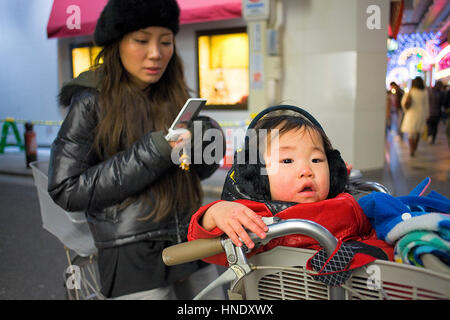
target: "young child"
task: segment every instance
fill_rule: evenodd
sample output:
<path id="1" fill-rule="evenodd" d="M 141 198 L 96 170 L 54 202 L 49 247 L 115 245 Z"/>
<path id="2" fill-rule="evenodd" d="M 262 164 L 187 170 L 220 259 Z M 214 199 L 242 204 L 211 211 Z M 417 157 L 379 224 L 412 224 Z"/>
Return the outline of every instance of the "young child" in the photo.
<path id="1" fill-rule="evenodd" d="M 244 243 L 250 249 L 254 248 L 254 244 L 247 233 L 247 229 L 255 233 L 261 238 L 265 238 L 265 233 L 268 229 L 261 218 L 274 216 L 284 219 L 304 219 L 316 222 L 328 229 L 334 236 L 343 241 L 358 241 L 381 248 L 392 261 L 392 248 L 383 241 L 377 239 L 375 231 L 355 199 L 345 191 L 348 175 L 346 166 L 338 151 L 334 149 L 320 124 L 308 113 L 302 109 L 291 106 L 275 106 L 267 109 L 257 116 L 249 127 L 255 129 L 258 143 L 252 143 L 252 139 L 247 139 L 243 150 L 236 153 L 235 161 L 226 179 L 221 200 L 211 203 L 200 208 L 193 216 L 190 223 L 188 236 L 189 240 L 218 237 L 224 233 L 239 247 Z M 319 249 L 318 243 L 311 238 L 303 235 L 290 235 L 272 240 L 265 246 L 252 250 L 251 254 L 268 250 L 278 245 Z M 247 160 L 252 147 L 258 144 L 261 161 L 255 164 L 242 163 L 240 155 L 244 154 Z M 205 259 L 207 262 L 226 265 L 226 255 L 222 254 Z"/>

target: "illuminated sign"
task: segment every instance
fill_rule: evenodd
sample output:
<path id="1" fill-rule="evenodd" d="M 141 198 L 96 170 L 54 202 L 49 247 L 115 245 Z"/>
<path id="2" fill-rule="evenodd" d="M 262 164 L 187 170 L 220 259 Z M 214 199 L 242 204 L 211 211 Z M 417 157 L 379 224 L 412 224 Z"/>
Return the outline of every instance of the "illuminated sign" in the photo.
<path id="1" fill-rule="evenodd" d="M 415 55 L 419 55 L 419 56 L 424 58 L 428 58 L 428 53 L 425 49 L 417 47 L 412 47 L 414 48 L 408 48 L 403 51 L 402 52 L 399 57 L 398 60 L 398 65 L 404 65 L 406 64 L 406 60 L 411 56 Z"/>
<path id="2" fill-rule="evenodd" d="M 437 55 L 436 59 L 435 68 L 436 71 L 435 76 L 436 79 L 440 79 L 445 77 L 450 76 L 450 45 L 448 45 Z"/>
<path id="3" fill-rule="evenodd" d="M 242 3 L 242 7 L 243 17 L 247 20 L 265 20 L 269 18 L 269 14 L 270 0 L 243 0 Z"/>
<path id="4" fill-rule="evenodd" d="M 397 38 L 397 50 L 392 50 L 395 48 L 391 42 L 387 52 L 388 61 L 387 70 L 387 76 L 392 75 L 396 77 L 404 78 L 406 74 L 405 70 L 409 70 L 409 75 L 408 79 L 412 79 L 417 76 L 422 76 L 424 72 L 433 70 L 437 59 L 437 55 L 442 49 L 439 47 L 441 32 L 436 32 L 405 34 L 399 34 Z M 403 67 L 402 72 L 398 73 L 399 69 L 395 70 L 394 69 L 399 67 Z"/>
<path id="5" fill-rule="evenodd" d="M 390 88 L 390 82 L 394 81 L 395 82 L 399 84 L 402 83 L 407 82 L 410 78 L 410 74 L 409 70 L 405 67 L 396 67 L 389 71 L 389 72 L 386 78 L 386 88 Z"/>

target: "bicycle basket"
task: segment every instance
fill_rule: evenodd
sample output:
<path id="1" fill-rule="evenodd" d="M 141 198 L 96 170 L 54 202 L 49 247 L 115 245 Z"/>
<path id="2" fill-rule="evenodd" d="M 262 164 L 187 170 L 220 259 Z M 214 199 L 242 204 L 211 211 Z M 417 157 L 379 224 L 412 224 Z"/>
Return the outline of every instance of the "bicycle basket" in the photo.
<path id="1" fill-rule="evenodd" d="M 48 161 L 42 161 L 40 162 L 33 162 L 29 165 L 31 166 L 34 180 L 38 193 L 43 228 L 58 238 L 65 246 L 74 251 L 81 256 L 89 256 L 97 252 L 92 235 L 88 226 L 84 212 L 67 212 L 54 203 L 47 191 L 48 181 Z"/>
<path id="2" fill-rule="evenodd" d="M 351 290 L 346 290 L 346 299 L 353 299 L 382 300 L 386 299 L 399 300 L 445 300 L 450 299 L 450 275 L 424 268 L 388 261 L 376 260 L 370 264 L 372 271 L 376 271 L 377 278 L 368 273 L 364 267 L 354 271 L 351 278 L 345 284 Z M 305 272 L 305 266 L 308 259 L 315 253 L 311 250 L 279 246 L 269 251 L 254 255 L 249 261 L 258 266 L 273 266 L 296 267 L 295 270 L 282 270 L 270 269 L 254 271 L 245 278 L 243 283 L 245 298 L 249 300 L 259 299 L 266 300 L 305 300 L 329 300 L 329 287 L 313 278 Z"/>

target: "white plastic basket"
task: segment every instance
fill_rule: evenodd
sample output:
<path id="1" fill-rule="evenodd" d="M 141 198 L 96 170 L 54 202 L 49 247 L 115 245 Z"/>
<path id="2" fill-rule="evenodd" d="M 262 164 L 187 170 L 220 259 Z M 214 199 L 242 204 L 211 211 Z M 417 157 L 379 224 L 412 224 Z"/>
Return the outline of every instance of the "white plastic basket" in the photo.
<path id="1" fill-rule="evenodd" d="M 29 165 L 31 166 L 35 184 L 38 192 L 43 228 L 58 238 L 65 246 L 74 251 L 81 256 L 88 256 L 97 253 L 93 238 L 88 225 L 84 212 L 68 212 L 64 210 L 56 204 L 54 202 L 49 195 L 47 190 L 48 182 L 48 161 L 43 161 L 39 162 L 33 162 Z"/>
<path id="2" fill-rule="evenodd" d="M 360 268 L 354 271 L 351 278 L 344 284 L 352 290 L 346 290 L 346 299 L 357 299 L 380 300 L 386 299 L 401 300 L 435 300 L 450 299 L 450 275 L 423 268 L 388 261 L 376 260 L 365 268 Z M 282 271 L 273 269 L 256 270 L 246 277 L 243 284 L 245 299 L 250 300 L 305 300 L 329 300 L 329 288 L 321 282 L 315 280 L 308 274 L 304 272 L 307 260 L 316 252 L 310 250 L 279 246 L 271 250 L 254 256 L 248 260 L 256 266 L 270 266 L 299 267 L 298 271 L 286 270 Z"/>

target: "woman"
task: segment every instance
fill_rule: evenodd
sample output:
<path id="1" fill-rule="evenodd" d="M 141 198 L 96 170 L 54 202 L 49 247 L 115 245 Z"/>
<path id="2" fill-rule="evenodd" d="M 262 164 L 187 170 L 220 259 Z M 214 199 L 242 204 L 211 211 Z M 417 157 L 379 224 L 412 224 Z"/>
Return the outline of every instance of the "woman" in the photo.
<path id="1" fill-rule="evenodd" d="M 97 59 L 97 66 L 62 87 L 59 100 L 63 106 L 68 106 L 68 113 L 52 146 L 50 162 L 48 191 L 56 203 L 68 211 L 85 211 L 97 247 L 102 293 L 107 297 L 115 297 L 138 293 L 133 298 L 167 299 L 173 297 L 171 284 L 186 277 L 198 268 L 197 263 L 168 268 L 162 262 L 161 253 L 164 248 L 185 239 L 190 216 L 202 203 L 202 193 L 200 180 L 209 176 L 218 168 L 218 164 L 195 164 L 187 172 L 171 162 L 171 150 L 181 142 L 168 142 L 165 138 L 167 130 L 188 97 L 188 91 L 184 79 L 182 62 L 176 52 L 175 39 L 179 26 L 179 8 L 175 0 L 110 0 L 101 14 L 94 35 L 96 44 L 104 47 Z M 201 117 L 203 130 L 213 127 L 221 128 L 212 119 Z"/>
<path id="2" fill-rule="evenodd" d="M 425 127 L 429 109 L 428 93 L 421 77 L 416 77 L 412 82 L 411 88 L 408 94 L 404 95 L 402 99 L 402 106 L 404 113 L 403 121 L 401 127 L 401 131 L 408 134 L 410 153 L 411 158 L 415 155 L 420 137 Z"/>

